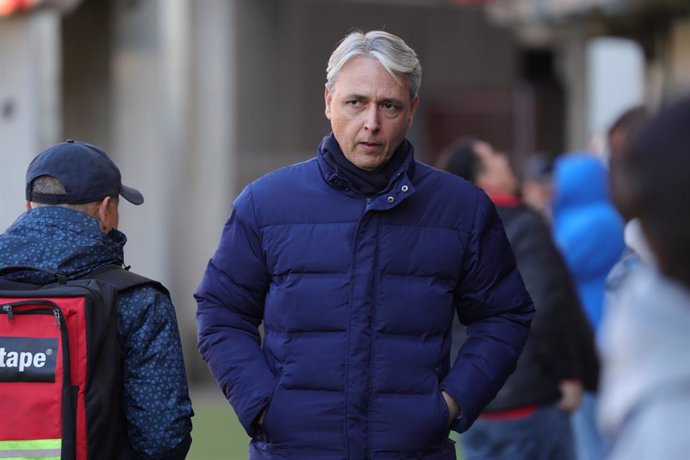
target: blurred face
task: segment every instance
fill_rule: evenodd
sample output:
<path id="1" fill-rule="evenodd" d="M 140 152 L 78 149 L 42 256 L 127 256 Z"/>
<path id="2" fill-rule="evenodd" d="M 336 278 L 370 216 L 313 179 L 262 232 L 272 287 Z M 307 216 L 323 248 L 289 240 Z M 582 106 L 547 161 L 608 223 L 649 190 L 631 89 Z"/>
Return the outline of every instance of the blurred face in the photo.
<path id="1" fill-rule="evenodd" d="M 346 158 L 354 165 L 364 170 L 373 171 L 386 164 L 403 140 L 412 124 L 413 117 L 419 102 L 419 98 L 410 99 L 409 84 L 406 78 L 400 77 L 401 85 L 373 58 L 358 56 L 345 63 L 336 78 L 332 90 L 325 89 L 325 113 L 331 124 L 332 130 Z"/>
<path id="2" fill-rule="evenodd" d="M 477 184 L 481 187 L 488 193 L 497 193 L 516 194 L 518 187 L 518 182 L 509 161 L 508 157 L 504 153 L 495 151 L 487 142 L 477 141 L 474 145 L 474 150 L 480 158 L 482 165 L 482 169 L 477 176 Z"/>
<path id="3" fill-rule="evenodd" d="M 533 180 L 524 180 L 521 186 L 522 201 L 528 205 L 550 219 L 551 209 L 551 205 L 553 198 L 553 185 Z"/>

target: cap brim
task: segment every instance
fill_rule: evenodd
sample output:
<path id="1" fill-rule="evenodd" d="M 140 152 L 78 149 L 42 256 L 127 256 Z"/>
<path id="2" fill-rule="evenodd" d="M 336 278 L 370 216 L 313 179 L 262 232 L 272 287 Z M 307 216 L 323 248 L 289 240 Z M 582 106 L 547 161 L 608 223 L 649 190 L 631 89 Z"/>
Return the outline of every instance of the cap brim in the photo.
<path id="1" fill-rule="evenodd" d="M 128 186 L 123 185 L 121 186 L 120 195 L 131 203 L 135 205 L 140 205 L 144 202 L 144 198 L 142 194 L 137 190 L 133 188 Z"/>

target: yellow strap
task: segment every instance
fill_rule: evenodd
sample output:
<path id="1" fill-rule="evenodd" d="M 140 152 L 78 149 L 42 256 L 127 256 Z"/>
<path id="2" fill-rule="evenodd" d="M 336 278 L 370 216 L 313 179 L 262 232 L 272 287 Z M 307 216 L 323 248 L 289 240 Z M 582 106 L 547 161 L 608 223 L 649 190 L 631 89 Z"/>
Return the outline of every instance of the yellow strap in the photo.
<path id="1" fill-rule="evenodd" d="M 42 439 L 40 440 L 22 440 L 0 441 L 0 459 L 7 460 L 28 460 L 32 459 L 51 460 L 60 460 L 61 456 L 61 439 Z"/>

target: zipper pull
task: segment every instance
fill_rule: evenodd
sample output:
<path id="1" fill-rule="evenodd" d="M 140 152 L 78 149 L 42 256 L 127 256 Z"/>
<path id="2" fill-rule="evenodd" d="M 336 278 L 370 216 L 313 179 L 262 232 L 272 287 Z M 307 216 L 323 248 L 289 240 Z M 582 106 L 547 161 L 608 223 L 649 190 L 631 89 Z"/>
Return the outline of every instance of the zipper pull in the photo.
<path id="1" fill-rule="evenodd" d="M 2 306 L 2 310 L 8 315 L 8 319 L 9 321 L 13 321 L 14 319 L 14 315 L 13 311 L 12 306 L 11 304 L 7 304 Z"/>
<path id="2" fill-rule="evenodd" d="M 59 328 L 61 323 L 60 320 L 60 313 L 58 309 L 54 309 L 54 311 L 53 312 L 56 319 L 56 324 Z"/>

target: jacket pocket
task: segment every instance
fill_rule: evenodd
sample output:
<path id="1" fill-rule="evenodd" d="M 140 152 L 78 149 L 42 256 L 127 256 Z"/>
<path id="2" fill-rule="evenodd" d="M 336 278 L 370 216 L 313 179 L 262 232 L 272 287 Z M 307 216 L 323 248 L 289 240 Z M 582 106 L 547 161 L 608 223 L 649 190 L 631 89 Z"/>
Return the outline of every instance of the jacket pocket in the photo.
<path id="1" fill-rule="evenodd" d="M 449 432 L 448 409 L 439 389 L 423 394 L 379 394 L 373 403 L 372 418 L 372 447 L 374 451 L 385 452 L 415 452 L 424 450 L 443 443 L 448 437 Z"/>
<path id="2" fill-rule="evenodd" d="M 288 460 L 289 456 L 283 455 L 285 450 L 282 446 L 269 443 L 254 439 L 250 442 L 249 451 L 249 460 Z"/>
<path id="3" fill-rule="evenodd" d="M 447 403 L 440 390 L 439 389 L 438 394 L 440 399 L 441 407 L 441 412 L 443 416 L 443 422 L 445 423 L 446 431 L 450 431 L 450 427 L 452 423 L 450 419 L 450 410 Z"/>
<path id="4" fill-rule="evenodd" d="M 395 451 L 391 452 L 373 452 L 371 456 L 372 460 L 456 460 L 455 446 L 455 442 L 449 439 L 445 439 L 437 445 L 420 451 L 406 452 Z"/>
<path id="5" fill-rule="evenodd" d="M 256 437 L 256 440 L 262 443 L 266 443 L 270 444 L 272 439 L 270 433 L 270 429 L 269 422 L 270 424 L 269 416 L 271 412 L 271 408 L 275 399 L 279 386 L 277 382 L 274 387 L 271 395 L 263 411 L 264 414 L 263 421 L 259 428 L 259 431 Z"/>

